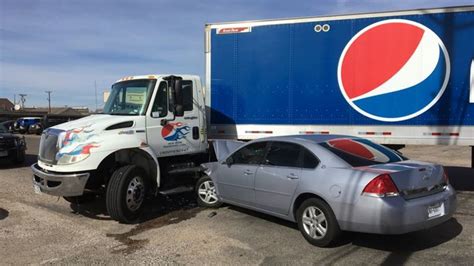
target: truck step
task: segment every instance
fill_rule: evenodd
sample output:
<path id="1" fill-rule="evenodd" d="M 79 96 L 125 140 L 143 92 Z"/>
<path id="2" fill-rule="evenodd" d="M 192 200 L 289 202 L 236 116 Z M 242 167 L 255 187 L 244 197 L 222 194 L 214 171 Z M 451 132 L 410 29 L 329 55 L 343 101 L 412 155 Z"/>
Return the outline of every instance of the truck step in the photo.
<path id="1" fill-rule="evenodd" d="M 196 166 L 198 167 L 181 168 L 175 169 L 168 171 L 168 174 L 171 175 L 177 175 L 181 174 L 196 173 L 202 171 L 202 167 L 200 166 Z"/>
<path id="2" fill-rule="evenodd" d="M 171 188 L 173 189 L 161 190 L 160 189 L 159 194 L 167 196 L 175 194 L 183 193 L 188 192 L 190 192 L 194 190 L 194 187 L 182 186 L 178 186 L 180 187 Z"/>

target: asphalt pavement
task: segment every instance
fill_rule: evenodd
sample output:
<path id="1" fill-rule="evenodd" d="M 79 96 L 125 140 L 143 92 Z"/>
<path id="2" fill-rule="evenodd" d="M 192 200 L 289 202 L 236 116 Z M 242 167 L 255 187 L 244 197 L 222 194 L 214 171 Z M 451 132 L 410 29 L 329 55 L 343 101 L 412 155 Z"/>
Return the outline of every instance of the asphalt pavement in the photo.
<path id="1" fill-rule="evenodd" d="M 13 166 L 4 162 L 0 162 L 0 264 L 166 264 L 331 264 L 350 265 L 371 264 L 396 265 L 461 264 L 472 265 L 474 261 L 474 170 L 470 168 L 470 151 L 468 147 L 446 146 L 408 146 L 401 151 L 412 159 L 437 162 L 445 165 L 453 185 L 458 192 L 458 209 L 451 220 L 434 228 L 409 234 L 394 236 L 353 233 L 346 233 L 340 243 L 330 248 L 317 248 L 306 242 L 294 224 L 269 216 L 231 206 L 225 206 L 218 209 L 205 209 L 197 207 L 194 195 L 190 193 L 166 198 L 157 198 L 147 204 L 143 221 L 134 225 L 119 224 L 107 216 L 103 198 L 97 198 L 94 202 L 74 207 L 63 199 L 42 194 L 35 194 L 32 187 L 30 165 L 36 161 L 39 136 L 27 136 L 28 149 L 26 162 L 22 165 Z"/>

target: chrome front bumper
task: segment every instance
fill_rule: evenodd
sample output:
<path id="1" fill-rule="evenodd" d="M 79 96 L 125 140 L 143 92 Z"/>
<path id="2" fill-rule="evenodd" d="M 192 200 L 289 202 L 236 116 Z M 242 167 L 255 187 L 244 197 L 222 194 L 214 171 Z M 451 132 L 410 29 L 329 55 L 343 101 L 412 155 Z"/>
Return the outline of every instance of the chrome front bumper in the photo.
<path id="1" fill-rule="evenodd" d="M 33 164 L 31 168 L 33 172 L 33 184 L 35 191 L 39 191 L 50 195 L 57 196 L 79 196 L 83 194 L 85 186 L 87 182 L 90 175 L 89 173 L 56 173 L 48 172 L 38 166 L 38 164 Z"/>

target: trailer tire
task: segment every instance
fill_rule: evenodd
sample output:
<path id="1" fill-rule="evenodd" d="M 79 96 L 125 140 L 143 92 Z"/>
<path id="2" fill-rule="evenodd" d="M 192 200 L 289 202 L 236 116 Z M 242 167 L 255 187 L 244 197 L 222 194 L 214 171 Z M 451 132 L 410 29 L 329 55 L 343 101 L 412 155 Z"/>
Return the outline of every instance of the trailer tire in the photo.
<path id="1" fill-rule="evenodd" d="M 134 223 L 140 216 L 143 209 L 147 189 L 146 180 L 146 172 L 141 168 L 134 165 L 127 165 L 117 169 L 112 175 L 107 186 L 106 195 L 106 208 L 111 218 L 120 222 L 121 223 Z"/>

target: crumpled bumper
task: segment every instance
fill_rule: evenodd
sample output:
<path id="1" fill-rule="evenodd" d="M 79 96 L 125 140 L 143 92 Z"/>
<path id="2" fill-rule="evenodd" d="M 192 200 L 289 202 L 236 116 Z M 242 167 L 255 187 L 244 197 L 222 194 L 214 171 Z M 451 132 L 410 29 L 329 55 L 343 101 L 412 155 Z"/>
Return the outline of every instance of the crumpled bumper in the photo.
<path id="1" fill-rule="evenodd" d="M 33 164 L 31 168 L 33 172 L 33 184 L 35 191 L 40 192 L 55 196 L 79 196 L 83 194 L 85 187 L 91 173 L 55 173 L 49 172 L 39 167 L 38 164 Z"/>

